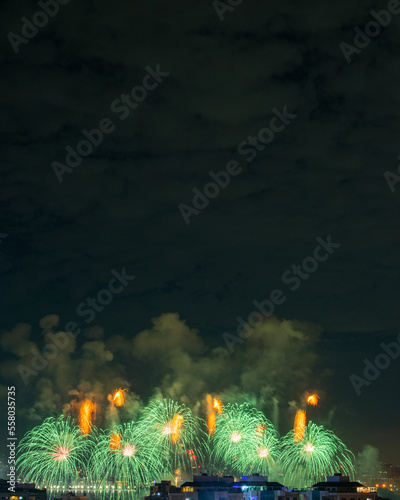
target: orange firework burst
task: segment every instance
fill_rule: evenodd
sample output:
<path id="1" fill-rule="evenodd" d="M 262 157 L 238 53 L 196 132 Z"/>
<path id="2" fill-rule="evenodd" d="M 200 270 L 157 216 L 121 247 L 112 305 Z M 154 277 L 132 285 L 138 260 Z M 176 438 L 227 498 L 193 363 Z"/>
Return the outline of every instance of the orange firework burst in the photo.
<path id="1" fill-rule="evenodd" d="M 208 434 L 211 436 L 215 430 L 216 420 L 216 413 L 220 414 L 222 411 L 222 404 L 221 400 L 217 398 L 213 398 L 209 393 L 206 397 L 207 405 L 207 418 Z"/>
<path id="2" fill-rule="evenodd" d="M 207 407 L 207 421 L 208 433 L 211 437 L 215 429 L 216 417 L 216 413 L 213 406 L 213 399 L 211 395 L 207 393 L 206 397 Z"/>
<path id="3" fill-rule="evenodd" d="M 208 415 L 214 411 L 213 406 L 213 399 L 211 395 L 209 394 L 206 395 L 207 411 L 207 415 Z"/>
<path id="4" fill-rule="evenodd" d="M 172 427 L 171 437 L 172 443 L 176 444 L 177 440 L 178 442 L 179 434 L 180 430 L 184 420 L 182 416 L 178 414 L 173 417 L 173 418 L 171 422 L 171 429 Z"/>
<path id="5" fill-rule="evenodd" d="M 319 397 L 316 393 L 309 395 L 307 398 L 307 404 L 314 406 L 317 406 L 319 398 Z"/>
<path id="6" fill-rule="evenodd" d="M 112 434 L 110 438 L 110 449 L 113 450 L 117 450 L 120 448 L 121 444 L 121 435 L 119 434 Z"/>
<path id="7" fill-rule="evenodd" d="M 108 400 L 113 404 L 118 407 L 124 406 L 125 402 L 127 389 L 118 388 L 112 395 L 110 393 L 108 396 Z"/>
<path id="8" fill-rule="evenodd" d="M 209 414 L 207 419 L 208 433 L 211 436 L 215 430 L 216 422 L 216 414 L 217 413 L 213 412 Z"/>
<path id="9" fill-rule="evenodd" d="M 86 435 L 89 434 L 91 426 L 92 418 L 94 421 L 96 414 L 96 403 L 94 403 L 90 400 L 85 400 L 82 404 L 80 408 L 79 417 L 79 423 L 82 433 Z"/>
<path id="10" fill-rule="evenodd" d="M 164 427 L 163 432 L 164 435 L 171 435 L 171 439 L 174 444 L 178 441 L 180 429 L 182 425 L 184 420 L 182 416 L 178 414 L 176 414 L 170 422 Z"/>
<path id="11" fill-rule="evenodd" d="M 296 442 L 298 442 L 302 440 L 304 436 L 304 432 L 306 424 L 306 412 L 302 410 L 298 410 L 295 417 L 294 428 L 294 438 Z"/>

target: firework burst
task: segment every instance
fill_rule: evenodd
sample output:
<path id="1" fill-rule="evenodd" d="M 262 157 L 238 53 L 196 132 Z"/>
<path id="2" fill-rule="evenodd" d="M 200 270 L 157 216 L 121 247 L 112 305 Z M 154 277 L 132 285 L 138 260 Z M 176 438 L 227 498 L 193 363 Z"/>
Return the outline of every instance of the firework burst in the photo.
<path id="1" fill-rule="evenodd" d="M 159 449 L 165 460 L 165 471 L 173 475 L 175 470 L 190 470 L 197 464 L 204 453 L 204 433 L 201 429 L 201 420 L 193 416 L 189 408 L 170 399 L 163 399 L 151 403 L 144 411 L 142 417 L 138 423 L 141 430 L 143 439 L 150 446 Z"/>
<path id="2" fill-rule="evenodd" d="M 247 474 L 253 473 L 257 473 L 271 477 L 276 473 L 277 466 L 279 462 L 280 454 L 280 447 L 279 436 L 272 423 L 264 417 L 262 423 L 259 424 L 256 429 L 256 442 L 252 442 L 252 446 L 247 449 L 247 453 L 243 454 L 238 458 L 237 465 L 240 471 L 242 471 Z"/>
<path id="3" fill-rule="evenodd" d="M 221 400 L 218 398 L 212 397 L 209 393 L 206 397 L 207 409 L 207 423 L 208 433 L 210 437 L 215 430 L 216 420 L 217 413 L 221 414 L 223 410 L 223 406 Z"/>
<path id="4" fill-rule="evenodd" d="M 213 452 L 213 458 L 217 467 L 222 467 L 227 473 L 242 473 L 257 472 L 267 476 L 275 466 L 279 456 L 279 442 L 278 435 L 272 423 L 266 418 L 264 414 L 248 404 L 230 404 L 223 407 L 223 411 L 217 416 L 215 430 L 211 440 L 211 445 Z"/>
<path id="5" fill-rule="evenodd" d="M 118 388 L 113 394 L 109 394 L 107 398 L 112 404 L 118 407 L 124 406 L 126 399 L 127 389 Z"/>
<path id="6" fill-rule="evenodd" d="M 95 440 L 94 450 L 89 462 L 90 477 L 98 490 L 105 493 L 106 483 L 113 482 L 117 485 L 116 494 L 129 494 L 147 486 L 151 481 L 160 480 L 163 466 L 160 456 L 160 449 L 148 445 L 143 438 L 139 426 L 133 422 L 116 426 L 111 430 L 106 430 L 99 433 Z"/>
<path id="7" fill-rule="evenodd" d="M 78 472 L 84 465 L 90 449 L 90 441 L 81 433 L 80 429 L 71 418 L 61 415 L 57 420 L 49 418 L 26 434 L 19 444 L 17 464 L 18 470 L 26 482 L 33 482 L 40 488 L 45 487 L 50 490 L 60 489 L 65 491 L 78 477 Z"/>
<path id="8" fill-rule="evenodd" d="M 308 395 L 306 400 L 308 405 L 317 406 L 318 404 L 318 400 L 320 399 L 318 395 L 318 394 L 313 393 L 315 394 Z"/>
<path id="9" fill-rule="evenodd" d="M 339 470 L 350 477 L 354 477 L 353 455 L 346 447 L 342 441 L 330 430 L 326 430 L 323 426 L 319 426 L 310 421 L 305 427 L 303 436 L 301 440 L 297 441 L 295 431 L 291 431 L 282 439 L 282 454 L 281 461 L 285 476 L 287 486 L 305 487 L 315 482 L 323 480 L 328 475 L 332 475 Z"/>
<path id="10" fill-rule="evenodd" d="M 300 442 L 303 439 L 306 425 L 306 412 L 303 410 L 298 410 L 295 416 L 294 427 L 293 429 L 294 433 L 294 438 L 296 442 Z"/>
<path id="11" fill-rule="evenodd" d="M 97 405 L 90 400 L 88 399 L 83 401 L 80 408 L 79 417 L 79 421 L 80 427 L 82 434 L 87 435 L 90 433 L 92 425 L 92 420 L 94 420 L 96 416 Z"/>

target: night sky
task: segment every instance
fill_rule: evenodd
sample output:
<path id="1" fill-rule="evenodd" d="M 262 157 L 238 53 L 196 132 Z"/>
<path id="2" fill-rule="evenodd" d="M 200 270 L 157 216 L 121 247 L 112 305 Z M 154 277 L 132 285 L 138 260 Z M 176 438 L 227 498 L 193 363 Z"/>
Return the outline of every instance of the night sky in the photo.
<path id="1" fill-rule="evenodd" d="M 399 84 L 400 2 L 386 2 L 273 1 L 247 0 L 217 4 L 211 0 L 129 2 L 97 0 L 64 0 L 55 16 L 22 42 L 23 16 L 30 22 L 41 8 L 36 2 L 4 0 L 0 8 L 2 76 L 0 223 L 1 315 L 1 396 L 5 402 L 7 385 L 16 385 L 19 435 L 48 416 L 75 411 L 80 400 L 91 395 L 99 404 L 99 423 L 107 424 L 107 394 L 118 386 L 129 388 L 129 402 L 122 417 L 132 418 L 154 394 L 175 398 L 201 411 L 206 392 L 222 396 L 223 401 L 249 401 L 277 420 L 281 434 L 288 432 L 307 391 L 319 392 L 320 406 L 307 410 L 309 419 L 333 429 L 356 455 L 366 444 L 379 448 L 381 460 L 400 464 L 399 399 L 400 356 L 357 393 L 349 376 L 364 377 L 364 359 L 373 361 L 383 351 L 380 343 L 398 342 L 399 204 Z M 42 350 L 51 334 L 65 330 L 71 321 L 77 334 L 44 369 L 23 382 L 17 366 L 32 366 L 32 350 Z M 237 336 L 238 317 L 245 319 L 275 291 L 281 302 L 246 338 Z M 74 149 L 99 122 L 108 131 L 73 168 L 66 163 L 67 147 Z M 395 13 L 369 42 L 360 34 L 374 18 L 372 12 L 390 8 Z M 230 182 L 208 200 L 198 195 L 219 171 Z M 108 287 L 113 290 L 111 303 L 94 309 L 86 301 Z M 312 259 L 321 240 L 335 243 L 319 262 Z M 313 270 L 296 278 L 292 267 L 304 262 Z M 346 58 L 342 43 L 354 46 L 358 28 L 358 45 Z M 114 278 L 122 274 L 130 276 L 120 288 Z M 236 339 L 230 353 L 225 339 Z M 66 172 L 55 172 L 64 163 Z M 108 301 L 109 292 L 99 294 Z"/>

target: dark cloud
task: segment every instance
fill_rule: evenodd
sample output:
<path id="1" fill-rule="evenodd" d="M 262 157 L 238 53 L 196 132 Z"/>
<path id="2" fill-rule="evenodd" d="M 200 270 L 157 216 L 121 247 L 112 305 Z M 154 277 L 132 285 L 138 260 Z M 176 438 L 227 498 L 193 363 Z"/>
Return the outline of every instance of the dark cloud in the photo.
<path id="1" fill-rule="evenodd" d="M 133 410 L 157 388 L 179 398 L 195 398 L 213 382 L 237 397 L 249 393 L 255 379 L 265 377 L 262 361 L 253 362 L 252 355 L 263 353 L 272 371 L 289 362 L 288 374 L 304 374 L 291 390 L 285 374 L 269 378 L 264 389 L 253 390 L 254 402 L 295 401 L 316 377 L 315 359 L 333 374 L 320 380 L 327 397 L 324 413 L 361 449 L 372 428 L 374 447 L 381 443 L 388 457 L 395 457 L 391 438 L 380 433 L 386 418 L 367 411 L 370 396 L 392 422 L 399 405 L 389 402 L 398 367 L 395 363 L 358 399 L 348 377 L 380 349 L 372 334 L 379 333 L 389 338 L 398 327 L 397 289 L 399 232 L 396 223 L 400 197 L 391 192 L 382 174 L 397 170 L 399 123 L 397 119 L 399 78 L 396 69 L 400 18 L 394 15 L 390 25 L 348 64 L 338 44 L 353 43 L 355 25 L 362 28 L 371 19 L 370 10 L 387 8 L 366 0 L 350 3 L 243 0 L 221 23 L 211 1 L 126 3 L 122 1 L 70 2 L 15 55 L 6 34 L 21 33 L 22 15 L 30 19 L 38 9 L 36 1 L 19 2 L 4 1 L 1 7 L 2 109 L 0 124 L 2 167 L 0 233 L 10 234 L 0 245 L 2 346 L 5 355 L 1 377 L 15 374 L 15 358 L 27 363 L 35 346 L 41 348 L 49 331 L 63 331 L 68 321 L 75 321 L 83 333 L 37 378 L 35 401 L 21 411 L 33 421 L 66 405 L 72 396 L 111 391 L 114 385 L 130 385 Z M 255 300 L 266 300 L 274 288 L 283 288 L 282 273 L 313 253 L 317 238 L 329 235 L 342 246 L 275 310 L 282 335 L 269 345 L 254 337 L 246 341 L 246 350 L 225 359 L 222 333 L 235 332 L 237 315 L 247 318 Z M 75 147 L 82 138 L 82 130 L 95 128 L 108 116 L 117 127 L 60 185 L 50 164 L 65 159 L 65 146 Z M 203 189 L 210 180 L 209 172 L 223 170 L 229 160 L 237 160 L 244 170 L 186 226 L 177 206 L 192 203 L 193 188 Z M 298 116 L 249 164 L 237 153 L 238 144 L 268 125 L 274 108 L 286 107 Z M 137 277 L 88 325 L 77 313 L 78 304 L 108 285 L 111 270 L 124 268 Z M 158 65 L 170 74 L 123 122 L 110 110 L 111 102 L 141 83 L 148 67 Z M 298 331 L 297 321 L 321 325 L 320 341 L 310 339 L 310 352 L 294 352 L 288 331 Z M 147 381 L 134 371 L 127 373 L 129 351 L 137 364 L 151 363 Z M 218 370 L 224 366 L 228 375 L 238 363 L 243 368 L 228 382 Z M 98 382 L 91 376 L 105 370 Z M 192 380 L 190 370 L 203 374 Z"/>

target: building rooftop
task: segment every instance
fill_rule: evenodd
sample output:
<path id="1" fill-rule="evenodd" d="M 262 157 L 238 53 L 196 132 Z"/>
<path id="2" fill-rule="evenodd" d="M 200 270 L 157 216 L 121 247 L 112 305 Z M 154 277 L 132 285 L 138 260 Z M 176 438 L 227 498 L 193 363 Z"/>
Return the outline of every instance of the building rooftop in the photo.
<path id="1" fill-rule="evenodd" d="M 271 481 L 273 482 L 266 481 L 262 481 L 250 479 L 248 480 L 243 480 L 236 482 L 233 483 L 233 487 L 250 486 L 261 486 L 259 485 L 281 488 L 285 487 L 283 485 L 277 482 Z"/>
<path id="2" fill-rule="evenodd" d="M 284 486 L 278 482 L 260 481 L 259 479 L 253 478 L 248 479 L 235 482 L 234 480 L 225 480 L 222 477 L 221 480 L 215 481 L 196 481 L 186 482 L 181 485 L 181 488 L 189 487 L 200 488 L 216 488 L 220 489 L 233 488 L 238 488 L 246 486 L 263 486 L 272 487 L 280 489 L 284 488 Z"/>
<path id="3" fill-rule="evenodd" d="M 186 482 L 181 485 L 181 488 L 188 487 L 194 487 L 213 488 L 224 488 L 231 487 L 235 483 L 232 481 L 192 481 L 190 482 Z"/>
<path id="4" fill-rule="evenodd" d="M 352 488 L 363 487 L 365 486 L 358 482 L 348 481 L 339 481 L 341 482 L 335 481 L 327 481 L 325 482 L 321 482 L 317 483 L 312 486 L 313 488 L 322 487 L 327 487 L 346 488 Z"/>

